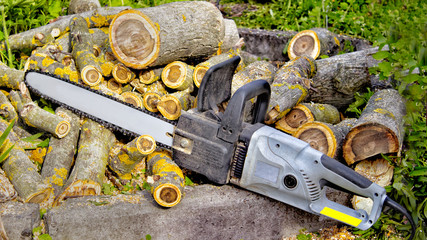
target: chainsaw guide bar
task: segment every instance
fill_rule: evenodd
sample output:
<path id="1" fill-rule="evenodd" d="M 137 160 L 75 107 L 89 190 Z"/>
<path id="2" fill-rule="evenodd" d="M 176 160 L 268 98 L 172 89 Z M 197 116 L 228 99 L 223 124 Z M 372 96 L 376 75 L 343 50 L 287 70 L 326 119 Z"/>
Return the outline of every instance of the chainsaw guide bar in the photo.
<path id="1" fill-rule="evenodd" d="M 110 130 L 118 132 L 126 136 L 137 137 L 144 134 L 151 135 L 156 141 L 158 147 L 171 150 L 174 129 L 177 124 L 177 120 L 169 120 L 158 114 L 150 112 L 144 109 L 136 107 L 129 103 L 123 101 L 101 92 L 49 73 L 32 70 L 28 70 L 25 74 L 24 81 L 29 90 L 43 98 L 72 111 L 80 116 L 89 118 L 99 123 Z M 140 128 L 146 130 L 150 129 L 150 132 L 139 131 L 138 125 L 146 125 Z M 81 102 L 83 97 L 87 97 L 91 101 L 85 102 Z M 43 91 L 38 89 L 36 85 L 44 85 Z M 136 123 L 137 119 L 132 119 L 139 116 L 141 118 L 140 122 Z M 39 73 L 43 79 L 37 79 Z M 45 92 L 48 87 L 51 91 Z"/>

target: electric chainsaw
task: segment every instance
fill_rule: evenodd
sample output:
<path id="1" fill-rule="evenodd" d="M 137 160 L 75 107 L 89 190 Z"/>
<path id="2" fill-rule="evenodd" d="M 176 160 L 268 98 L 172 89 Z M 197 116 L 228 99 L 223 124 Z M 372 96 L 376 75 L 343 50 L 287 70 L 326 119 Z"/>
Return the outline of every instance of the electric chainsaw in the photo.
<path id="1" fill-rule="evenodd" d="M 84 86 L 44 73 L 29 70 L 25 76 L 25 82 L 31 91 L 45 98 L 101 123 L 106 126 L 132 136 L 147 134 L 153 136 L 159 147 L 172 150 L 174 160 L 178 165 L 205 176 L 214 183 L 220 185 L 230 183 L 296 207 L 311 213 L 323 215 L 363 230 L 370 228 L 379 218 L 384 206 L 389 206 L 403 213 L 412 224 L 412 239 L 415 229 L 414 223 L 407 210 L 388 197 L 385 189 L 363 177 L 348 167 L 312 148 L 309 144 L 264 124 L 263 123 L 270 99 L 270 86 L 265 80 L 257 80 L 247 84 L 236 91 L 231 98 L 231 80 L 241 57 L 235 57 L 208 69 L 198 90 L 197 107 L 188 111 L 183 111 L 179 119 L 175 121 L 167 120 L 162 117 L 118 100 Z M 326 196 L 326 187 L 330 187 L 343 191 L 369 198 L 373 201 L 373 206 L 369 214 L 363 210 L 355 210 L 330 200 Z M 252 123 L 243 122 L 245 104 L 255 97 Z M 218 104 L 230 100 L 225 110 L 221 111 Z"/>

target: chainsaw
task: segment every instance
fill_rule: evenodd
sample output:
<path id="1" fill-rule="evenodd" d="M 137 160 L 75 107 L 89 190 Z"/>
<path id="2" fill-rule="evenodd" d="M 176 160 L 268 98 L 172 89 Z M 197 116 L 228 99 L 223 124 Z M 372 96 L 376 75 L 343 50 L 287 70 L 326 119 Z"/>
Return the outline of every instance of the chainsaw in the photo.
<path id="1" fill-rule="evenodd" d="M 197 107 L 183 112 L 178 120 L 173 121 L 131 105 L 89 88 L 49 74 L 35 71 L 26 71 L 25 82 L 29 89 L 42 97 L 101 123 L 105 126 L 131 136 L 150 135 L 155 139 L 159 147 L 173 151 L 173 159 L 178 165 L 203 175 L 213 183 L 220 185 L 231 183 L 314 214 L 320 214 L 363 230 L 370 228 L 379 218 L 385 205 L 397 210 L 407 217 L 412 226 L 411 239 L 416 228 L 409 213 L 404 208 L 387 196 L 384 188 L 372 182 L 336 160 L 312 148 L 309 144 L 264 124 L 264 118 L 268 108 L 270 96 L 270 86 L 265 80 L 257 80 L 249 83 L 240 88 L 231 97 L 231 79 L 240 60 L 238 56 L 209 68 L 198 91 Z M 330 200 L 325 196 L 327 187 L 369 198 L 374 202 L 369 214 L 364 210 L 355 210 Z M 245 104 L 254 99 L 251 123 L 243 121 Z M 218 105 L 228 100 L 227 107 L 223 111 Z"/>

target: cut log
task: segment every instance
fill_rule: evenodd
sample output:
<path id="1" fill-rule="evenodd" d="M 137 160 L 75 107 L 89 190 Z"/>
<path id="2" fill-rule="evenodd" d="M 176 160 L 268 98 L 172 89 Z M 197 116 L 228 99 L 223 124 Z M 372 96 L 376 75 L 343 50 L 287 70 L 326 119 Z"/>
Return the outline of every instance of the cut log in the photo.
<path id="1" fill-rule="evenodd" d="M 75 17 L 79 16 L 84 18 L 88 23 L 90 28 L 98 27 L 97 28 L 109 26 L 111 21 L 116 15 L 118 13 L 125 9 L 127 9 L 130 7 L 104 7 L 78 14 L 75 14 L 66 16 L 62 16 L 54 21 L 46 25 L 23 32 L 9 36 L 9 41 L 11 50 L 33 49 L 42 45 L 45 43 L 36 40 L 35 36 L 41 34 L 44 36 L 57 35 L 58 31 L 62 36 L 69 31 L 69 24 L 71 20 Z M 3 50 L 5 46 L 3 42 L 0 46 L 0 50 Z"/>
<path id="2" fill-rule="evenodd" d="M 338 124 L 334 125 L 322 122 L 314 121 L 305 123 L 298 128 L 293 134 L 293 136 L 302 140 L 310 144 L 311 147 L 327 155 L 332 158 L 339 160 L 341 158 L 342 148 L 342 144 L 346 135 L 349 131 L 351 127 L 356 123 L 356 119 L 346 119 Z"/>
<path id="3" fill-rule="evenodd" d="M 70 23 L 70 32 L 72 52 L 73 58 L 75 59 L 77 68 L 80 72 L 81 80 L 86 84 L 90 86 L 94 86 L 99 84 L 103 79 L 102 70 L 98 63 L 97 59 L 94 54 L 93 47 L 92 37 L 89 31 L 88 25 L 83 17 L 74 17 Z"/>
<path id="4" fill-rule="evenodd" d="M 206 2 L 199 1 L 197 2 L 177 2 L 136 10 L 126 10 L 119 13 L 110 24 L 110 42 L 112 50 L 119 61 L 132 68 L 141 69 L 148 67 L 165 65 L 174 61 L 182 61 L 189 58 L 195 58 L 213 55 L 219 48 L 224 39 L 224 33 L 225 29 L 222 14 L 213 4 Z"/>
<path id="5" fill-rule="evenodd" d="M 143 84 L 151 84 L 160 79 L 161 79 L 161 75 L 163 70 L 163 68 L 154 68 L 150 69 L 142 70 L 139 74 L 139 81 Z"/>
<path id="6" fill-rule="evenodd" d="M 179 91 L 169 94 L 163 96 L 160 100 L 157 105 L 157 108 L 164 117 L 170 120 L 175 120 L 179 118 L 181 114 L 181 111 L 186 111 L 192 107 L 195 99 L 195 97 L 191 96 L 189 91 L 187 90 L 183 90 L 185 91 Z"/>
<path id="7" fill-rule="evenodd" d="M 67 179 L 69 173 L 74 162 L 74 155 L 77 148 L 77 143 L 80 131 L 80 117 L 70 111 L 60 107 L 55 110 L 57 116 L 58 115 L 66 120 L 70 123 L 70 130 L 68 134 L 64 138 L 60 139 L 55 138 L 51 138 L 49 144 L 50 151 L 47 153 L 43 163 L 41 174 L 42 178 L 52 186 L 54 190 L 54 195 L 56 196 L 59 194 L 60 190 L 65 183 Z"/>
<path id="8" fill-rule="evenodd" d="M 239 41 L 240 39 L 238 29 L 236 24 L 234 20 L 230 19 L 223 19 L 224 25 L 224 38 L 222 43 L 221 43 L 219 51 L 220 51 L 220 54 L 228 51 L 234 48 Z"/>
<path id="9" fill-rule="evenodd" d="M 393 177 L 394 170 L 393 166 L 391 166 L 387 160 L 381 158 L 376 160 L 364 160 L 356 164 L 355 171 L 380 186 L 385 187 L 391 184 L 391 181 Z M 353 208 L 357 210 L 360 209 L 366 210 L 369 215 L 373 205 L 373 201 L 369 198 L 358 196 L 354 196 L 351 201 Z"/>
<path id="10" fill-rule="evenodd" d="M 144 108 L 142 95 L 137 92 L 124 92 L 120 95 L 123 97 L 124 102 L 126 102 L 133 105 L 134 107 L 143 108 Z"/>
<path id="11" fill-rule="evenodd" d="M 52 193 L 53 193 L 53 189 L 43 182 L 43 179 L 37 171 L 37 168 L 30 160 L 23 149 L 19 147 L 15 146 L 11 151 L 8 158 L 4 162 L 2 167 L 8 177 L 21 198 L 25 202 L 37 203 L 41 203 L 49 199 Z"/>
<path id="12" fill-rule="evenodd" d="M 272 124 L 281 118 L 293 107 L 300 103 L 306 98 L 310 84 L 309 77 L 313 75 L 316 69 L 313 59 L 309 57 L 302 57 L 300 58 L 296 58 L 282 67 L 276 72 L 271 89 L 271 96 L 269 110 L 268 110 L 265 122 L 267 124 Z"/>
<path id="13" fill-rule="evenodd" d="M 70 0 L 68 11 L 69 14 L 76 14 L 81 13 L 99 8 L 101 7 L 99 0 Z"/>
<path id="14" fill-rule="evenodd" d="M 293 59 L 297 57 L 304 56 L 309 56 L 314 59 L 315 59 L 322 55 L 332 56 L 337 54 L 339 50 L 340 43 L 338 39 L 335 34 L 326 29 L 320 28 L 312 28 L 314 29 L 306 30 L 302 31 L 295 35 L 289 42 L 287 51 L 289 59 Z"/>
<path id="15" fill-rule="evenodd" d="M 152 177 L 153 181 L 151 184 L 151 191 L 156 202 L 160 205 L 164 207 L 172 207 L 178 204 L 181 200 L 184 188 L 184 176 L 181 169 L 173 161 L 170 153 L 166 151 L 158 151 L 151 154 L 147 157 L 147 168 L 148 172 Z"/>
<path id="16" fill-rule="evenodd" d="M 286 115 L 276 122 L 276 128 L 290 134 L 294 134 L 297 129 L 302 125 L 309 122 L 315 121 L 333 124 L 336 124 L 340 122 L 340 114 L 338 110 L 333 106 L 328 104 L 306 103 L 301 103 L 291 109 Z"/>
<path id="17" fill-rule="evenodd" d="M 120 83 L 122 84 L 126 84 L 133 80 L 136 76 L 134 72 L 121 63 L 117 63 L 113 68 L 112 70 L 112 74 L 115 80 Z"/>
<path id="18" fill-rule="evenodd" d="M 162 81 L 157 81 L 149 85 L 145 85 L 143 89 L 139 88 L 136 89 L 141 92 L 142 91 L 144 92 L 143 96 L 143 100 L 144 108 L 149 111 L 154 112 L 158 112 L 157 105 L 160 100 L 162 96 L 163 96 L 168 93 L 167 92 L 164 85 Z"/>
<path id="19" fill-rule="evenodd" d="M 77 155 L 73 169 L 64 186 L 61 193 L 58 196 L 55 201 L 57 204 L 66 198 L 75 196 L 94 195 L 98 195 L 101 193 L 101 189 L 109 155 L 109 152 L 115 141 L 115 137 L 113 133 L 92 120 L 87 119 L 82 125 Z"/>
<path id="20" fill-rule="evenodd" d="M 371 97 L 357 122 L 347 135 L 343 147 L 343 156 L 349 166 L 356 162 L 378 154 L 395 153 L 399 155 L 402 145 L 404 135 L 403 122 L 403 117 L 406 113 L 406 109 L 404 100 L 397 90 L 391 89 L 387 89 L 376 92 Z"/>
<path id="21" fill-rule="evenodd" d="M 369 85 L 371 78 L 369 72 L 369 68 L 375 65 L 378 61 L 370 61 L 373 60 L 371 55 L 377 52 L 379 48 L 372 48 L 364 50 L 335 56 L 328 58 L 316 60 L 317 72 L 312 80 L 311 87 L 307 101 L 330 104 L 336 107 L 340 110 L 347 108 L 349 104 L 354 101 L 354 94 Z"/>
<path id="22" fill-rule="evenodd" d="M 19 89 L 19 85 L 24 79 L 25 72 L 21 70 L 17 70 L 9 67 L 0 61 L 0 86 L 2 87 L 6 87 L 12 89 Z"/>
<path id="23" fill-rule="evenodd" d="M 15 189 L 10 181 L 6 176 L 3 170 L 0 167 L 0 203 L 15 199 L 17 197 L 17 193 L 15 190 Z"/>
<path id="24" fill-rule="evenodd" d="M 0 115 L 8 121 L 10 121 L 14 119 L 17 120 L 18 116 L 18 115 L 14 107 L 7 97 L 7 95 L 9 95 L 7 92 L 0 91 Z M 6 96 L 5 93 L 7 94 Z"/>
<path id="25" fill-rule="evenodd" d="M 119 93 L 117 94 L 121 94 L 123 92 L 122 89 L 122 84 L 117 82 L 115 79 L 111 79 L 107 81 L 107 88 L 114 92 Z"/>
<path id="26" fill-rule="evenodd" d="M 261 79 L 265 80 L 271 84 L 273 81 L 277 68 L 273 65 L 266 61 L 257 61 L 252 63 L 247 66 L 242 70 L 234 74 L 232 81 L 231 90 L 232 96 L 236 90 L 246 84 L 253 81 Z"/>
<path id="27" fill-rule="evenodd" d="M 193 81 L 193 67 L 183 62 L 179 61 L 175 61 L 167 65 L 166 65 L 161 74 L 161 78 L 164 84 L 171 89 L 180 90 L 180 91 L 188 89 L 192 92 L 194 88 Z"/>
<path id="28" fill-rule="evenodd" d="M 70 130 L 70 123 L 61 117 L 51 113 L 41 108 L 33 102 L 29 102 L 24 104 L 21 111 L 19 113 L 22 119 L 28 126 L 37 128 L 53 134 L 55 137 L 62 138 L 66 136 Z M 21 93 L 29 91 L 28 90 L 23 82 L 21 85 Z"/>
<path id="29" fill-rule="evenodd" d="M 207 60 L 196 65 L 196 66 L 193 73 L 193 80 L 196 87 L 200 87 L 200 85 L 205 74 L 209 68 L 215 65 L 225 61 L 235 56 L 237 56 L 237 52 L 233 51 L 228 52 L 220 54 L 212 57 Z M 243 61 L 240 61 L 239 65 L 236 70 L 237 71 L 242 69 L 243 67 Z"/>
<path id="30" fill-rule="evenodd" d="M 108 165 L 113 172 L 116 173 L 119 178 L 127 180 L 131 180 L 131 173 L 135 166 L 139 163 L 148 155 L 154 152 L 156 148 L 156 143 L 153 137 L 146 135 L 141 135 L 120 148 L 118 152 L 110 151 L 110 156 L 108 161 Z"/>

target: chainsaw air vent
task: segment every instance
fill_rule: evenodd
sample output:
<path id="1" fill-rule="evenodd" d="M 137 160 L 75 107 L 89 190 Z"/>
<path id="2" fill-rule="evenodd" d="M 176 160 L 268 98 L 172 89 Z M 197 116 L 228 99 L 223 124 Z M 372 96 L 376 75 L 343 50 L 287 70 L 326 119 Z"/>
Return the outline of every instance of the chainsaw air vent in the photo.
<path id="1" fill-rule="evenodd" d="M 312 201 L 316 201 L 316 200 L 320 199 L 321 195 L 321 190 L 319 186 L 314 182 L 310 179 L 310 177 L 303 171 L 305 170 L 300 170 L 301 173 L 303 177 L 306 184 L 307 188 L 309 192 L 310 197 Z"/>

